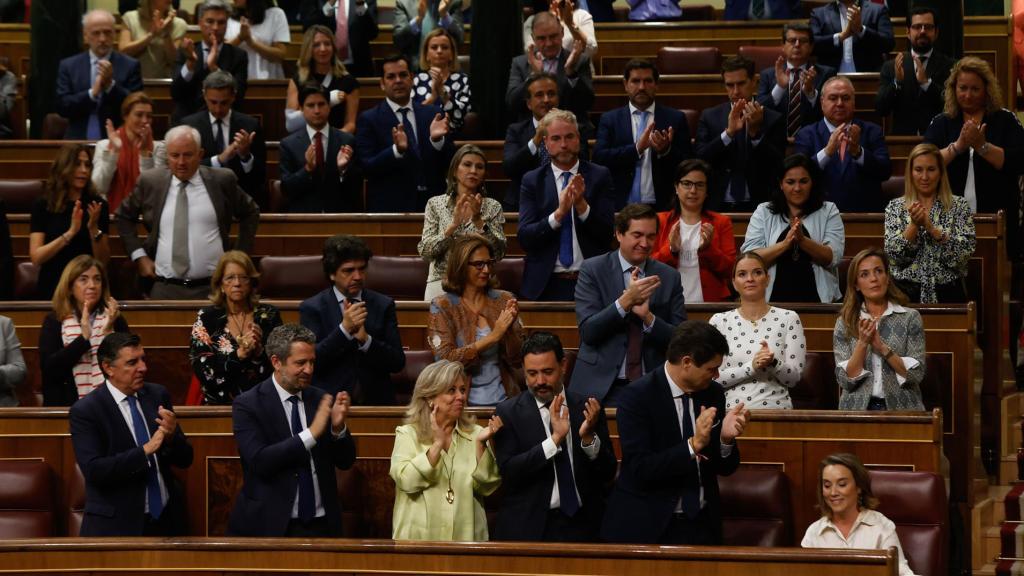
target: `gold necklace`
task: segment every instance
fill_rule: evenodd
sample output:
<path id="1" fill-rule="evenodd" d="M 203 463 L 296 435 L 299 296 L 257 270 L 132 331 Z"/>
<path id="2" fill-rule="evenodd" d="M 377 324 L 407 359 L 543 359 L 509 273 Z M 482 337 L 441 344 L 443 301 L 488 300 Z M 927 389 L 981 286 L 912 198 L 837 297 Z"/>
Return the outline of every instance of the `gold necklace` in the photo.
<path id="1" fill-rule="evenodd" d="M 237 337 L 240 338 L 245 335 L 245 329 L 247 325 L 246 318 L 248 312 L 242 312 L 240 313 L 229 313 L 228 315 L 229 323 L 234 322 L 237 333 Z M 241 320 L 236 320 L 241 316 Z"/>
<path id="2" fill-rule="evenodd" d="M 457 447 L 456 436 L 453 428 L 453 434 L 450 446 L 451 452 L 449 454 L 452 460 L 452 468 L 448 467 L 447 462 L 442 455 L 442 463 L 443 471 L 447 477 L 448 482 L 448 486 L 445 497 L 446 501 L 450 504 L 454 504 L 455 498 L 455 493 L 452 486 L 452 478 L 454 471 L 454 464 L 455 454 Z"/>
<path id="3" fill-rule="evenodd" d="M 759 315 L 754 319 L 748 318 L 743 314 L 742 309 L 738 309 L 738 312 L 741 317 L 746 320 L 752 325 L 754 329 L 757 329 L 758 323 L 767 315 L 770 310 L 770 305 L 763 313 Z"/>

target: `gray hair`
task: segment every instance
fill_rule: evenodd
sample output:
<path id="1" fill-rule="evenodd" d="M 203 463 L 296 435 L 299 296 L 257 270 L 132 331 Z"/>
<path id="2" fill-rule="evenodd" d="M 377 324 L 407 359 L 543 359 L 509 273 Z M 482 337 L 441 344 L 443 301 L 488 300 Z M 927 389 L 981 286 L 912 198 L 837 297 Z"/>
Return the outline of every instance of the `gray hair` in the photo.
<path id="1" fill-rule="evenodd" d="M 537 26 L 541 24 L 546 23 L 557 25 L 561 31 L 561 25 L 557 18 L 548 11 L 544 11 L 532 16 L 532 20 L 530 29 L 531 31 L 531 37 L 535 36 L 534 32 Z"/>
<path id="2" fill-rule="evenodd" d="M 82 23 L 83 27 L 87 25 L 88 21 L 95 15 L 103 15 L 116 25 L 116 20 L 112 13 L 104 9 L 94 9 L 85 13 L 82 17 Z"/>
<path id="3" fill-rule="evenodd" d="M 169 144 L 178 138 L 188 135 L 194 142 L 197 148 L 202 148 L 202 141 L 201 136 L 198 130 L 188 125 L 179 125 L 169 129 L 165 135 L 165 144 Z"/>
<path id="4" fill-rule="evenodd" d="M 204 90 L 215 89 L 223 89 L 228 88 L 234 93 L 237 89 L 236 81 L 230 73 L 222 69 L 218 69 L 207 76 L 204 80 L 202 85 Z"/>
<path id="5" fill-rule="evenodd" d="M 827 87 L 834 83 L 839 82 L 845 83 L 850 87 L 851 91 L 855 91 L 854 85 L 848 76 L 840 75 L 835 76 L 831 77 L 824 82 L 821 88 L 821 93 L 824 93 Z"/>
<path id="6" fill-rule="evenodd" d="M 206 0 L 196 6 L 196 18 L 197 20 L 202 17 L 203 13 L 208 10 L 223 11 L 231 14 L 231 9 L 225 0 Z"/>
<path id="7" fill-rule="evenodd" d="M 537 127 L 537 131 L 545 134 L 548 127 L 556 120 L 561 120 L 570 124 L 579 132 L 578 122 L 574 113 L 570 111 L 557 108 L 552 108 L 540 121 Z"/>
<path id="8" fill-rule="evenodd" d="M 300 342 L 315 346 L 317 342 L 315 334 L 308 328 L 300 324 L 292 323 L 283 324 L 273 329 L 267 338 L 265 349 L 268 358 L 276 356 L 280 362 L 285 362 L 289 356 L 291 351 L 291 347 L 293 343 Z"/>

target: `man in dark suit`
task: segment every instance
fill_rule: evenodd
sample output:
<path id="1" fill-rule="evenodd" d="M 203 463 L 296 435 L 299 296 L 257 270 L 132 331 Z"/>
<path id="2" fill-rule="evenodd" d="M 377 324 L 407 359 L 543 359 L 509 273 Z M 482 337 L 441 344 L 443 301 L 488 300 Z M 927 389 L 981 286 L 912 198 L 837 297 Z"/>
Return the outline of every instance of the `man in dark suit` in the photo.
<path id="1" fill-rule="evenodd" d="M 127 254 L 136 263 L 140 277 L 155 281 L 150 296 L 155 299 L 207 299 L 210 287 L 210 278 L 224 252 L 233 248 L 246 252 L 252 249 L 260 212 L 254 200 L 238 187 L 235 175 L 229 169 L 200 166 L 203 153 L 199 131 L 189 126 L 178 126 L 168 131 L 165 137 L 168 170 L 156 169 L 143 172 L 133 192 L 123 201 L 115 215 L 119 232 Z M 139 239 L 136 229 L 140 215 L 148 234 L 144 241 Z M 230 237 L 232 223 L 236 218 L 239 222 L 237 239 L 232 245 Z M 171 227 L 162 226 L 165 211 Z"/>
<path id="2" fill-rule="evenodd" d="M 426 37 L 433 29 L 442 28 L 450 34 L 457 46 L 463 42 L 464 34 L 462 13 L 464 8 L 462 0 L 395 0 L 393 15 L 393 42 L 396 49 L 405 56 L 407 60 L 414 63 L 413 67 L 418 69 L 420 58 L 420 52 Z"/>
<path id="3" fill-rule="evenodd" d="M 529 392 L 504 401 L 495 410 L 504 425 L 495 437 L 495 453 L 501 471 L 504 495 L 493 536 L 495 540 L 596 542 L 605 502 L 605 487 L 614 477 L 617 466 L 603 411 L 598 401 L 563 389 L 565 362 L 564 352 L 558 337 L 548 332 L 534 332 L 523 344 L 523 365 Z"/>
<path id="4" fill-rule="evenodd" d="M 83 19 L 84 40 L 88 47 L 87 51 L 61 60 L 59 64 L 56 92 L 58 113 L 69 121 L 64 138 L 71 140 L 98 140 L 103 137 L 103 129 L 108 119 L 118 126 L 121 122 L 121 104 L 128 94 L 142 89 L 141 67 L 138 61 L 114 50 L 116 27 L 113 16 L 105 10 L 91 10 Z"/>
<path id="5" fill-rule="evenodd" d="M 574 3 L 576 8 L 588 11 L 592 15 L 594 22 L 612 22 L 616 21 L 613 5 L 615 0 L 579 0 Z M 533 0 L 530 2 L 524 2 L 524 4 L 532 7 L 533 14 L 548 11 L 550 3 L 549 0 Z"/>
<path id="6" fill-rule="evenodd" d="M 748 0 L 725 0 L 724 20 L 750 20 L 787 19 L 801 17 L 800 0 L 763 0 L 759 2 Z"/>
<path id="7" fill-rule="evenodd" d="M 675 326 L 686 319 L 681 279 L 678 271 L 649 257 L 658 234 L 658 216 L 651 206 L 644 204 L 629 204 L 615 215 L 615 236 L 619 246 L 616 250 L 586 260 L 582 265 L 575 295 L 575 307 L 580 335 L 580 346 L 572 377 L 571 389 L 576 393 L 597 398 L 606 406 L 614 406 L 623 388 L 664 362 L 664 352 Z"/>
<path id="8" fill-rule="evenodd" d="M 810 21 L 814 42 L 814 52 L 819 62 L 837 69 L 839 73 L 864 72 L 878 72 L 886 55 L 894 48 L 894 35 L 888 12 L 882 5 L 858 0 L 836 0 L 811 11 Z"/>
<path id="9" fill-rule="evenodd" d="M 792 137 L 801 126 L 812 124 L 821 118 L 820 103 L 819 99 L 821 87 L 826 80 L 836 74 L 836 69 L 810 62 L 813 45 L 810 27 L 804 22 L 789 22 L 784 25 L 782 36 L 783 42 L 782 53 L 773 66 L 761 71 L 758 86 L 758 102 L 782 115 L 786 124 L 787 136 Z"/>
<path id="10" fill-rule="evenodd" d="M 891 161 L 881 128 L 876 124 L 853 118 L 855 97 L 853 84 L 846 76 L 836 76 L 825 83 L 822 92 L 823 119 L 815 124 L 801 128 L 795 137 L 795 149 L 818 163 L 824 174 L 824 182 L 828 200 L 834 202 L 841 212 L 879 212 L 884 209 L 885 201 L 882 196 L 881 185 L 891 175 Z"/>
<path id="11" fill-rule="evenodd" d="M 196 128 L 201 135 L 204 154 L 203 165 L 229 169 L 234 172 L 242 189 L 260 204 L 265 206 L 266 156 L 265 140 L 257 119 L 247 114 L 232 110 L 237 87 L 233 77 L 225 70 L 218 70 L 209 74 L 203 81 L 203 96 L 206 109 L 182 118 L 182 124 Z"/>
<path id="12" fill-rule="evenodd" d="M 616 413 L 622 453 L 621 469 L 604 518 L 602 537 L 609 542 L 626 543 L 707 545 L 721 544 L 722 536 L 721 510 L 717 477 L 733 474 L 740 462 L 739 449 L 735 442 L 742 433 L 750 414 L 741 403 L 726 413 L 724 389 L 714 380 L 729 348 L 727 340 L 717 329 L 702 321 L 687 321 L 677 327 L 668 346 L 666 362 L 624 390 Z"/>
<path id="13" fill-rule="evenodd" d="M 370 42 L 378 37 L 378 15 L 377 0 L 302 0 L 300 8 L 303 31 L 316 24 L 323 25 L 335 32 L 335 41 L 336 51 L 350 73 L 358 77 L 370 77 L 375 75 L 371 55 Z M 337 19 L 340 13 L 344 20 L 341 27 Z"/>
<path id="14" fill-rule="evenodd" d="M 335 468 L 349 469 L 356 460 L 356 448 L 345 422 L 351 403 L 347 393 L 328 394 L 312 385 L 316 338 L 310 330 L 298 324 L 285 324 L 273 329 L 264 348 L 274 368 L 273 376 L 235 398 L 232 408 L 233 429 L 245 479 L 228 521 L 228 534 L 236 536 L 267 537 L 339 537 L 342 532 L 342 518 L 338 500 Z"/>
<path id="15" fill-rule="evenodd" d="M 203 81 L 210 72 L 224 70 L 231 74 L 236 83 L 236 96 L 234 105 L 239 106 L 244 99 L 247 86 L 248 56 L 245 50 L 224 42 L 224 38 L 230 9 L 224 0 L 206 0 L 195 8 L 202 41 L 196 45 L 188 36 L 184 39 L 180 48 L 171 83 L 171 95 L 176 104 L 172 117 L 172 125 L 179 124 L 183 118 L 201 109 L 204 104 L 202 91 Z"/>
<path id="16" fill-rule="evenodd" d="M 445 175 L 454 152 L 454 146 L 450 137 L 448 119 L 440 108 L 433 106 L 423 106 L 411 100 L 412 80 L 409 63 L 404 56 L 395 55 L 385 59 L 382 65 L 381 86 L 385 95 L 385 101 L 359 115 L 357 122 L 356 152 L 367 179 L 367 193 L 366 210 L 370 212 L 422 212 L 429 197 L 443 193 L 445 189 Z"/>
<path id="17" fill-rule="evenodd" d="M 329 93 L 319 84 L 311 83 L 299 87 L 298 100 L 306 125 L 280 141 L 280 166 L 282 192 L 288 199 L 288 213 L 334 213 L 359 211 L 362 201 L 362 179 L 353 157 L 355 136 L 327 125 L 330 112 Z"/>
<path id="18" fill-rule="evenodd" d="M 723 61 L 722 75 L 729 101 L 702 111 L 697 130 L 697 155 L 711 165 L 713 186 L 704 205 L 709 210 L 725 212 L 752 212 L 762 202 L 769 200 L 775 172 L 782 163 L 787 142 L 784 121 L 779 113 L 758 103 L 754 97 L 757 79 L 754 62 L 742 56 L 734 56 Z"/>
<path id="19" fill-rule="evenodd" d="M 934 9 L 926 6 L 919 6 L 912 9 L 907 24 L 907 34 L 910 46 L 910 51 L 899 53 L 894 60 L 887 61 L 882 65 L 879 88 L 875 101 L 876 111 L 883 116 L 892 115 L 892 135 L 924 135 L 933 117 L 942 112 L 944 105 L 944 87 L 955 61 L 934 49 L 938 31 Z"/>
<path id="20" fill-rule="evenodd" d="M 625 64 L 623 82 L 628 99 L 627 106 L 611 110 L 601 116 L 593 157 L 594 162 L 607 167 L 613 172 L 616 192 L 616 209 L 620 209 L 627 204 L 640 202 L 655 205 L 657 210 L 667 210 L 675 192 L 673 178 L 676 166 L 683 160 L 692 156 L 689 127 L 683 112 L 664 105 L 655 106 L 659 72 L 650 61 L 643 59 L 632 59 Z"/>
<path id="21" fill-rule="evenodd" d="M 536 129 L 540 121 L 550 110 L 559 107 L 557 79 L 553 75 L 543 72 L 530 76 L 525 86 L 528 95 L 527 106 L 531 113 L 531 118 L 512 124 L 508 127 L 504 146 L 503 165 L 504 173 L 510 180 L 503 204 L 506 211 L 518 212 L 522 178 L 526 173 L 551 162 L 543 143 L 543 134 Z M 586 140 L 581 138 L 579 157 L 585 159 L 589 157 Z"/>
<path id="22" fill-rule="evenodd" d="M 99 365 L 107 381 L 71 406 L 70 413 L 70 433 L 76 459 L 85 480 L 86 498 L 80 536 L 172 536 L 187 534 L 183 496 L 170 467 L 188 468 L 193 460 L 193 450 L 177 423 L 168 391 L 162 386 L 144 381 L 147 370 L 144 352 L 138 335 L 116 331 L 104 338 L 97 351 Z"/>
<path id="23" fill-rule="evenodd" d="M 534 16 L 531 33 L 533 42 L 527 49 L 525 54 L 517 56 L 512 60 L 506 94 L 506 104 L 510 113 L 521 121 L 529 119 L 530 114 L 525 104 L 527 94 L 525 87 L 527 79 L 533 74 L 544 72 L 554 75 L 558 81 L 559 106 L 574 113 L 583 137 L 587 138 L 592 132 L 588 115 L 594 101 L 594 92 L 590 60 L 585 54 L 585 46 L 576 42 L 572 51 L 567 53 L 562 46 L 563 27 L 556 17 L 549 12 L 543 12 Z"/>
<path id="24" fill-rule="evenodd" d="M 551 162 L 527 173 L 523 178 L 520 200 L 518 239 L 526 254 L 520 297 L 525 300 L 554 301 L 572 301 L 583 259 L 605 252 L 611 241 L 614 212 L 614 191 L 612 179 L 608 168 L 579 159 L 580 136 L 575 117 L 570 111 L 551 109 L 536 128 L 544 134 L 544 147 L 548 151 Z"/>
<path id="25" fill-rule="evenodd" d="M 299 310 L 301 323 L 317 335 L 316 353 L 319 359 L 313 378 L 314 385 L 332 394 L 341 391 L 349 392 L 357 405 L 395 405 L 395 394 L 389 375 L 401 371 L 405 365 L 405 356 L 401 342 L 394 299 L 364 287 L 372 252 L 360 238 L 347 235 L 334 235 L 325 242 L 322 261 L 325 274 L 333 286 L 302 302 Z"/>

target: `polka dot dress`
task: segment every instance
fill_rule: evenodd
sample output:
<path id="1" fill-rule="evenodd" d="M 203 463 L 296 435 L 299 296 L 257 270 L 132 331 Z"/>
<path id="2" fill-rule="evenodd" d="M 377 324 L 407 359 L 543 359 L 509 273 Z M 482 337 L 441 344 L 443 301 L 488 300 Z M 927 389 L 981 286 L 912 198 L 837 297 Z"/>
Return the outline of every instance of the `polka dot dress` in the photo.
<path id="1" fill-rule="evenodd" d="M 802 325 L 798 315 L 793 311 L 771 307 L 766 315 L 753 323 L 743 318 L 737 309 L 715 314 L 710 321 L 726 338 L 730 349 L 721 366 L 719 381 L 726 390 L 726 408 L 731 409 L 742 401 L 750 409 L 791 409 L 793 404 L 788 390 L 799 382 L 805 364 L 806 346 Z M 778 361 L 776 365 L 760 369 L 753 368 L 753 359 L 764 340 Z"/>
<path id="2" fill-rule="evenodd" d="M 467 75 L 460 72 L 452 72 L 446 81 L 444 86 L 446 97 L 444 109 L 449 118 L 450 128 L 453 132 L 462 128 L 466 114 L 471 111 L 471 92 Z M 422 103 L 429 95 L 431 91 L 430 75 L 426 72 L 419 72 L 414 79 L 413 96 L 416 102 Z"/>

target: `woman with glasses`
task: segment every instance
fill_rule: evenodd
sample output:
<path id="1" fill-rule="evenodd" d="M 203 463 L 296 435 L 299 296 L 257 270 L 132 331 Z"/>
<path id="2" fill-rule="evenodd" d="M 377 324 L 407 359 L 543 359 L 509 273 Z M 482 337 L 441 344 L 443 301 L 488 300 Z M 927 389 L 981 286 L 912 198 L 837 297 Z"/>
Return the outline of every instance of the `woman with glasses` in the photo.
<path id="1" fill-rule="evenodd" d="M 726 301 L 730 295 L 728 284 L 736 257 L 736 249 L 731 220 L 727 216 L 705 209 L 704 205 L 707 198 L 708 180 L 711 170 L 707 163 L 699 159 L 688 159 L 680 163 L 676 169 L 675 186 L 676 196 L 672 199 L 670 211 L 658 213 L 659 232 L 652 255 L 655 259 L 679 269 L 686 303 Z"/>
<path id="2" fill-rule="evenodd" d="M 447 255 L 454 239 L 469 234 L 480 234 L 487 238 L 495 253 L 494 258 L 499 260 L 503 257 L 506 246 L 506 239 L 503 228 L 504 223 L 503 208 L 497 200 L 486 197 L 485 181 L 486 159 L 482 150 L 475 145 L 467 144 L 458 150 L 451 161 L 447 179 L 447 190 L 445 194 L 430 198 L 425 209 L 422 237 L 418 245 L 418 251 L 421 257 L 430 263 L 424 301 L 430 301 L 443 294 L 442 279 L 445 275 Z"/>
<path id="3" fill-rule="evenodd" d="M 273 329 L 282 323 L 279 311 L 273 306 L 260 303 L 257 291 L 259 275 L 249 257 L 244 252 L 232 250 L 223 254 L 211 278 L 211 305 L 201 309 L 191 331 L 190 362 L 202 389 L 204 405 L 231 404 L 234 397 L 269 377 L 273 370 L 264 350 L 265 339 Z"/>
<path id="4" fill-rule="evenodd" d="M 494 249 L 487 238 L 478 234 L 467 234 L 455 240 L 449 252 L 445 279 L 443 283 L 444 294 L 432 299 L 428 324 L 428 342 L 437 360 L 443 359 L 460 362 L 465 366 L 471 384 L 468 399 L 469 405 L 494 405 L 520 392 L 522 361 L 521 344 L 524 330 L 518 319 L 518 304 L 512 293 L 498 289 L 494 271 Z"/>

